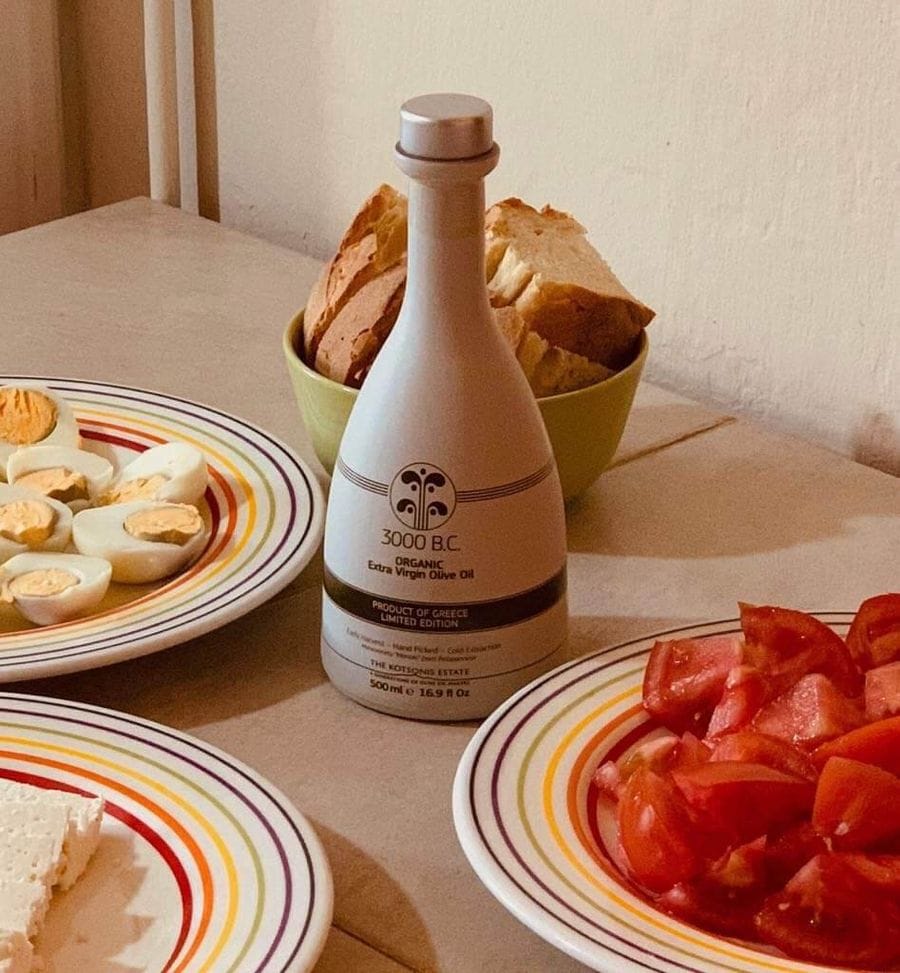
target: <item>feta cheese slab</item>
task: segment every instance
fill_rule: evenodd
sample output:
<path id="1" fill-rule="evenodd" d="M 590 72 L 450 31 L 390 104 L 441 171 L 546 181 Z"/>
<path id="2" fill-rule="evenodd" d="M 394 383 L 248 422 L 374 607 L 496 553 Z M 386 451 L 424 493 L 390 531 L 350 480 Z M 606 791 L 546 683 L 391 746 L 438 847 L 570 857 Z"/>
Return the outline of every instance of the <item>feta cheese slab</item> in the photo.
<path id="1" fill-rule="evenodd" d="M 40 966 L 30 941 L 37 935 L 46 915 L 54 888 L 70 888 L 81 874 L 98 844 L 103 811 L 103 799 L 84 797 L 61 791 L 47 790 L 0 778 L 0 973 L 29 973 Z"/>
<path id="2" fill-rule="evenodd" d="M 0 973 L 32 973 L 34 957 L 33 948 L 28 938 L 21 933 L 0 929 Z"/>
<path id="3" fill-rule="evenodd" d="M 27 803 L 58 807 L 66 810 L 68 821 L 63 846 L 63 857 L 60 863 L 60 870 L 54 882 L 63 890 L 71 888 L 83 872 L 99 842 L 104 803 L 102 798 L 88 798 L 66 792 L 37 788 L 0 778 L 0 828 L 3 822 L 2 811 L 5 805 Z"/>

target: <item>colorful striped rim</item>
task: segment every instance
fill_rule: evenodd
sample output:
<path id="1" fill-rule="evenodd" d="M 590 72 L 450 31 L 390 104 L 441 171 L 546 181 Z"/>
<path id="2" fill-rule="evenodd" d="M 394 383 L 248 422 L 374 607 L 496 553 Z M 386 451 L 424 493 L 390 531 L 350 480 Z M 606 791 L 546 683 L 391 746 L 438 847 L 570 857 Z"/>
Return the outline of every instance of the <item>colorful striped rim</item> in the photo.
<path id="1" fill-rule="evenodd" d="M 129 967 L 142 949 L 141 968 L 151 973 L 294 973 L 311 969 L 321 950 L 331 922 L 332 883 L 325 855 L 310 825 L 279 792 L 248 768 L 214 748 L 159 725 L 93 706 L 0 692 L 0 776 L 36 785 L 104 796 L 108 815 L 144 841 L 160 859 L 160 866 L 145 881 L 168 882 L 178 893 L 168 898 L 166 914 L 153 916 L 154 933 L 146 943 L 129 944 Z"/>
<path id="2" fill-rule="evenodd" d="M 50 675 L 103 665 L 155 651 L 203 634 L 248 612 L 288 584 L 306 565 L 320 543 L 324 517 L 324 498 L 314 476 L 292 450 L 259 428 L 226 413 L 170 395 L 108 384 L 31 376 L 0 376 L 0 385 L 23 381 L 40 382 L 62 395 L 73 407 L 85 440 L 136 453 L 161 442 L 180 441 L 195 445 L 207 456 L 211 482 L 205 498 L 212 533 L 205 552 L 192 567 L 149 593 L 119 607 L 65 624 L 0 634 L 0 679 L 6 681 Z"/>
<path id="3" fill-rule="evenodd" d="M 543 938 L 595 970 L 712 973 L 810 973 L 824 969 L 703 932 L 661 913 L 620 874 L 607 851 L 612 815 L 598 815 L 598 795 L 590 777 L 602 759 L 620 754 L 653 729 L 639 703 L 646 656 L 657 638 L 702 636 L 740 631 L 737 619 L 675 629 L 617 645 L 560 667 L 521 690 L 484 723 L 465 751 L 456 775 L 453 800 L 456 831 L 470 863 L 486 886 L 516 917 Z M 850 623 L 852 612 L 816 613 L 841 633 Z"/>

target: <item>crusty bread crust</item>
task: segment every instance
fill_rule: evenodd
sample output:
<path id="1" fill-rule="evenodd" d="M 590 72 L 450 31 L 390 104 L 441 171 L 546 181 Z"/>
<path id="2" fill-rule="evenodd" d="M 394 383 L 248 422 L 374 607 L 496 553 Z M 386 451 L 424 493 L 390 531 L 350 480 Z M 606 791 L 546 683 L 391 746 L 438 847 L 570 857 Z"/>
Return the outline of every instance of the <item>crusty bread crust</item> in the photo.
<path id="1" fill-rule="evenodd" d="M 624 288 L 587 239 L 585 228 L 568 214 L 546 206 L 539 211 L 515 197 L 491 206 L 485 217 L 487 284 L 498 327 L 513 350 L 536 396 L 557 394 L 595 384 L 634 360 L 641 331 L 655 314 Z M 359 388 L 397 318 L 405 291 L 407 218 L 406 198 L 385 184 L 367 200 L 343 236 L 338 252 L 326 267 L 309 296 L 304 319 L 305 360 L 323 374 L 344 384 Z"/>
<path id="2" fill-rule="evenodd" d="M 405 197 L 389 185 L 383 184 L 367 199 L 342 238 L 337 254 L 328 264 L 312 290 L 304 314 L 304 351 L 306 362 L 318 367 L 317 354 L 320 343 L 337 315 L 354 294 L 380 274 L 397 265 L 405 257 L 407 229 L 407 202 Z"/>
<path id="3" fill-rule="evenodd" d="M 316 369 L 322 374 L 343 384 L 359 388 L 373 360 L 396 320 L 402 301 L 406 277 L 406 261 L 384 272 L 357 290 L 346 302 L 334 318 L 320 341 L 316 357 Z"/>
<path id="4" fill-rule="evenodd" d="M 548 342 L 613 369 L 621 368 L 634 358 L 641 329 L 650 322 L 655 313 L 630 294 L 587 240 L 585 228 L 569 215 L 546 206 L 540 212 L 518 199 L 508 199 L 492 206 L 486 217 L 486 244 L 491 302 L 496 306 L 514 305 L 530 328 Z"/>
<path id="5" fill-rule="evenodd" d="M 612 374 L 609 369 L 582 356 L 551 345 L 537 333 L 529 330 L 526 323 L 514 306 L 493 309 L 495 320 L 501 332 L 514 352 L 535 395 L 539 397 L 576 390 L 598 382 Z"/>

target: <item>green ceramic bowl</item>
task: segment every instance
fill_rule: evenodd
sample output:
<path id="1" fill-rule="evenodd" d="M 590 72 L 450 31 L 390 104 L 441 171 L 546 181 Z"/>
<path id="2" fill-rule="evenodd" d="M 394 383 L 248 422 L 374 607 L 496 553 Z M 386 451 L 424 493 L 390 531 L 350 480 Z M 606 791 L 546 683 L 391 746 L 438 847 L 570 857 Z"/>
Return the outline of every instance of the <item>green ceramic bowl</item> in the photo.
<path id="1" fill-rule="evenodd" d="M 648 352 L 648 340 L 644 331 L 639 352 L 632 364 L 611 377 L 584 389 L 538 399 L 538 403 L 556 459 L 564 495 L 567 500 L 580 495 L 595 481 L 611 461 L 621 439 Z M 301 311 L 290 323 L 283 336 L 283 349 L 297 402 L 316 455 L 330 475 L 333 469 L 343 431 L 355 401 L 357 390 L 347 387 L 321 375 L 306 365 L 298 351 L 303 316 Z"/>

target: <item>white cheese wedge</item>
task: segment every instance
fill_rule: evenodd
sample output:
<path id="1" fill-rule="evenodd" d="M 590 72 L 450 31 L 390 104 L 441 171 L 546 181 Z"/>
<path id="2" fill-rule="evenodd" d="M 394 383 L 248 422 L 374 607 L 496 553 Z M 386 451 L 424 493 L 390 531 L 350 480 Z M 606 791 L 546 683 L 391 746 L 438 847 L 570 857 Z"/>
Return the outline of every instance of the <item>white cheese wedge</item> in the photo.
<path id="1" fill-rule="evenodd" d="M 87 798 L 69 793 L 32 787 L 0 778 L 0 828 L 4 827 L 4 806 L 26 803 L 63 808 L 67 815 L 67 824 L 59 872 L 54 883 L 64 890 L 71 888 L 83 872 L 99 841 L 104 803 L 102 798 Z M 2 926 L 2 913 L 0 913 L 0 926 Z"/>
<path id="2" fill-rule="evenodd" d="M 87 798 L 59 791 L 47 790 L 0 779 L 0 973 L 29 973 L 37 964 L 30 941 L 36 936 L 46 915 L 54 888 L 70 888 L 84 870 L 99 841 L 103 807 L 102 799 Z"/>
<path id="3" fill-rule="evenodd" d="M 29 940 L 23 934 L 0 929 L 0 973 L 32 973 L 34 960 L 33 948 Z"/>

